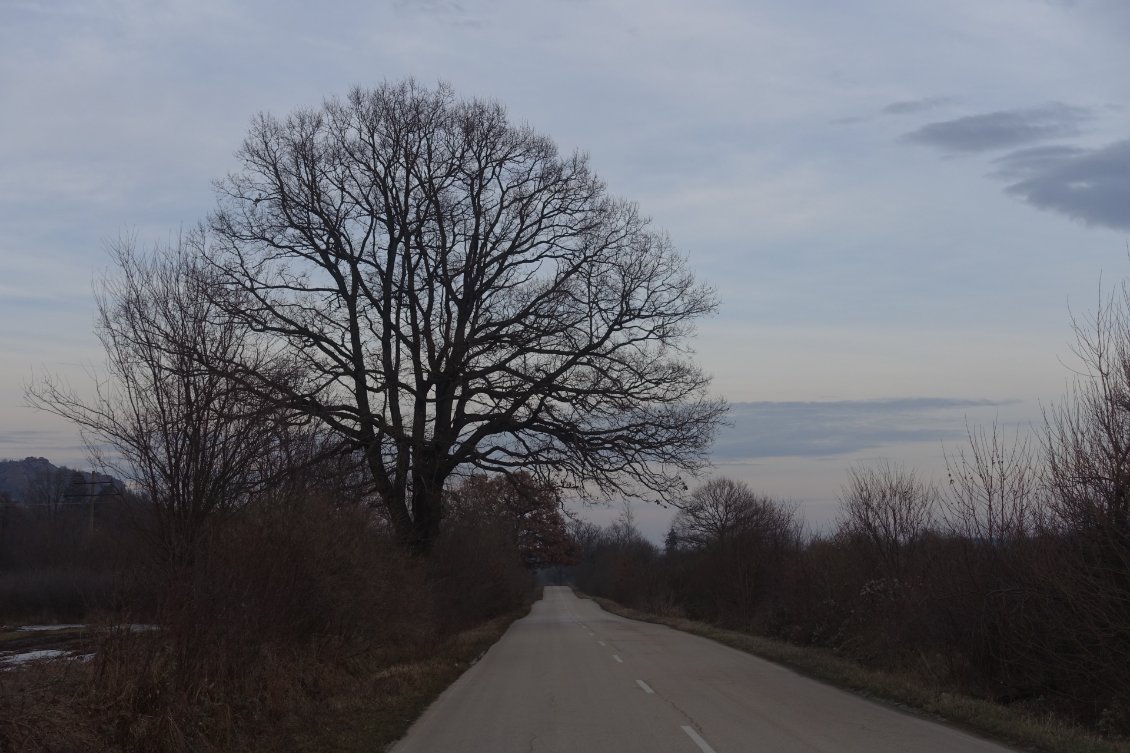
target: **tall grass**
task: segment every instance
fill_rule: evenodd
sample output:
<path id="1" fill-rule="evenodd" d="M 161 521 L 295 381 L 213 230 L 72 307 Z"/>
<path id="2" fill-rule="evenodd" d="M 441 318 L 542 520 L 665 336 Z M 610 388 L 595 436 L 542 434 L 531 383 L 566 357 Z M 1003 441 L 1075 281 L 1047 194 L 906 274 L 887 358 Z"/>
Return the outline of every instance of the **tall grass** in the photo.
<path id="1" fill-rule="evenodd" d="M 373 740 L 391 740 L 436 692 L 500 634 L 531 593 L 531 579 L 515 549 L 501 548 L 489 531 L 461 531 L 440 542 L 429 559 L 408 554 L 359 508 L 342 509 L 313 499 L 282 507 L 249 511 L 212 532 L 190 569 L 168 569 L 155 559 L 144 570 L 157 597 L 151 611 L 159 630 L 137 632 L 127 627 L 143 615 L 120 610 L 103 611 L 91 631 L 90 662 L 54 661 L 0 673 L 0 751 L 220 751 L 374 749 Z M 321 729 L 331 718 L 341 731 L 332 735 Z"/>

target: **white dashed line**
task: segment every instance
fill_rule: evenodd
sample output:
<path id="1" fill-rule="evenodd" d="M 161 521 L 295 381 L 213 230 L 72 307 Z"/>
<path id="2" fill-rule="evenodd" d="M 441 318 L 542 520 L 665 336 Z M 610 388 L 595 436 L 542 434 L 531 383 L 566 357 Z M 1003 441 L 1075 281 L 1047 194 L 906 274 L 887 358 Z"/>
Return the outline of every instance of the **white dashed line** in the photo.
<path id="1" fill-rule="evenodd" d="M 614 660 L 619 663 L 623 663 L 623 661 L 619 655 L 614 654 L 613 657 Z"/>
<path id="2" fill-rule="evenodd" d="M 598 641 L 599 645 L 603 647 L 606 647 L 606 643 L 603 641 Z"/>
<path id="3" fill-rule="evenodd" d="M 703 753 L 717 753 L 691 726 L 682 726 L 681 728 L 691 739 Z"/>
<path id="4" fill-rule="evenodd" d="M 654 694 L 654 690 L 645 682 L 642 680 L 637 680 L 636 682 L 645 693 L 650 694 Z"/>

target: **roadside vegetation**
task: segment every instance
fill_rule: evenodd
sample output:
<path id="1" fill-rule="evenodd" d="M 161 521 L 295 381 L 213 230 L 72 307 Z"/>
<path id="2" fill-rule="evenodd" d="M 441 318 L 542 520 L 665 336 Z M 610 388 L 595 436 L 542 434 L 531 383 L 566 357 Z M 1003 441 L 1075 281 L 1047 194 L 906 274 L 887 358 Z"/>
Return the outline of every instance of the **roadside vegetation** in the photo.
<path id="1" fill-rule="evenodd" d="M 722 640 L 813 675 L 973 727 L 998 738 L 1050 751 L 1130 750 L 1130 476 L 1130 296 L 1124 288 L 1107 299 L 1092 318 L 1076 322 L 1078 360 L 1069 394 L 1046 410 L 1044 424 L 1031 436 L 994 427 L 970 430 L 967 446 L 947 456 L 948 476 L 939 485 L 901 466 L 881 462 L 852 468 L 842 488 L 839 518 L 834 530 L 817 535 L 806 532 L 793 507 L 726 479 L 715 479 L 694 491 L 674 520 L 663 547 L 653 546 L 624 518 L 605 530 L 579 523 L 573 533 L 584 553 L 575 578 L 580 590 L 638 610 L 668 624 Z"/>
<path id="2" fill-rule="evenodd" d="M 1117 736 L 1104 735 L 1054 715 L 1015 705 L 1008 705 L 979 698 L 927 680 L 914 671 L 876 669 L 839 651 L 810 645 L 806 646 L 745 631 L 728 629 L 706 622 L 631 608 L 604 597 L 590 597 L 608 611 L 632 619 L 661 624 L 709 639 L 793 669 L 804 675 L 931 719 L 945 721 L 982 735 L 1025 749 L 1061 753 L 1125 753 L 1130 750 L 1130 742 Z"/>
<path id="3" fill-rule="evenodd" d="M 489 510 L 452 499 L 447 530 L 427 560 L 396 546 L 393 535 L 361 500 L 328 496 L 330 479 L 309 467 L 301 491 L 275 488 L 269 504 L 250 504 L 210 527 L 194 554 L 192 568 L 167 569 L 148 505 L 132 498 L 102 508 L 92 533 L 85 510 L 53 516 L 9 506 L 3 560 L 5 597 L 0 604 L 0 658 L 47 650 L 62 654 L 49 660 L 0 664 L 0 751 L 176 751 L 375 750 L 401 736 L 426 705 L 493 643 L 534 598 L 532 563 L 556 555 L 541 542 L 566 540 L 555 497 L 543 495 L 537 531 L 521 523 L 521 511 L 502 503 Z M 77 622 L 83 627 L 52 631 L 16 630 L 23 624 Z M 465 484 L 477 495 L 500 483 L 473 477 Z M 63 541 L 67 546 L 27 545 L 32 542 Z M 509 496 L 531 506 L 521 489 Z"/>

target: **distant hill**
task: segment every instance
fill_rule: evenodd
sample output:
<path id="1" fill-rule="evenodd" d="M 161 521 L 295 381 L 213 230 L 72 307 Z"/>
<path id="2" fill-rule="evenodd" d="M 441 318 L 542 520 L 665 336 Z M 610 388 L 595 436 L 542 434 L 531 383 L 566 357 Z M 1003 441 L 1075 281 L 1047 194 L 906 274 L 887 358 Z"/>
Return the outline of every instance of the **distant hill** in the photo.
<path id="1" fill-rule="evenodd" d="M 63 466 L 56 466 L 43 457 L 28 457 L 22 460 L 0 460 L 0 497 L 5 497 L 18 504 L 57 504 L 62 500 L 99 494 L 103 491 L 124 486 L 119 480 L 104 474 L 92 474 L 88 471 L 79 471 Z"/>

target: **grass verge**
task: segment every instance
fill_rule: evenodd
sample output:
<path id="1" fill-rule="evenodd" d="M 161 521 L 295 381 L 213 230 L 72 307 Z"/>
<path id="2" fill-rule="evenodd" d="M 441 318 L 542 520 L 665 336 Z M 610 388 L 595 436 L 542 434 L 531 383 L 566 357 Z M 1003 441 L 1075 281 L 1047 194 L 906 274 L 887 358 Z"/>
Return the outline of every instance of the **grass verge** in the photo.
<path id="1" fill-rule="evenodd" d="M 304 729 L 292 732 L 287 749 L 295 751 L 337 751 L 341 753 L 369 753 L 386 750 L 404 735 L 415 721 L 435 699 L 499 640 L 513 622 L 529 613 L 528 606 L 522 610 L 500 617 L 451 637 L 426 655 L 410 657 L 378 669 L 366 678 L 363 689 L 353 699 L 341 699 L 319 716 L 317 727 L 303 725 Z M 268 744 L 263 750 L 273 749 Z"/>
<path id="2" fill-rule="evenodd" d="M 1043 716 L 933 686 L 921 677 L 910 674 L 878 671 L 824 649 L 802 646 L 683 618 L 659 615 L 626 607 L 610 600 L 577 592 L 583 598 L 591 598 L 608 612 L 632 619 L 660 624 L 709 639 L 790 668 L 807 676 L 870 698 L 892 704 L 906 711 L 922 714 L 1012 746 L 1054 753 L 1130 753 L 1130 741 L 1111 740 L 1053 717 Z"/>

